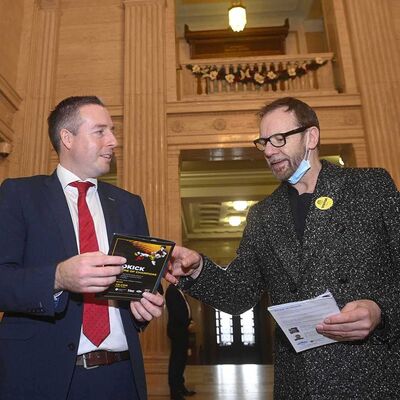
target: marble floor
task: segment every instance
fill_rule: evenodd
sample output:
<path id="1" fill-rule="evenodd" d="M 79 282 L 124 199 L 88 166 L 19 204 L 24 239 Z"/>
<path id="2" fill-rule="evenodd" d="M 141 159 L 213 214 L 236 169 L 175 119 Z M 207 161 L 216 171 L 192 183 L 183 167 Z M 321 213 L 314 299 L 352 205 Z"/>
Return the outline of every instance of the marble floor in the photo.
<path id="1" fill-rule="evenodd" d="M 244 365 L 188 365 L 185 372 L 187 387 L 196 391 L 196 395 L 191 397 L 187 397 L 187 399 L 198 400 L 272 400 L 273 384 L 273 367 L 270 365 L 261 365 L 248 364 Z M 170 396 L 162 395 L 150 395 L 148 400 L 168 400 Z"/>

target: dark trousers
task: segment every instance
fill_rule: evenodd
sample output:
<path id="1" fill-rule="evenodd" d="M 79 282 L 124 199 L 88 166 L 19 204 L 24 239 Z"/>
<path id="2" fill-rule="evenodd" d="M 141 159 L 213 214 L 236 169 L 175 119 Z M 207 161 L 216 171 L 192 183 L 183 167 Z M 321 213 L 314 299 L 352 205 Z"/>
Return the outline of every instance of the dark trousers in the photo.
<path id="1" fill-rule="evenodd" d="M 183 389 L 185 381 L 184 376 L 184 371 L 186 366 L 187 360 L 188 355 L 187 355 L 189 343 L 189 337 L 188 332 L 186 329 L 184 332 L 176 333 L 169 336 L 171 343 L 171 349 L 169 361 L 168 374 L 168 379 L 170 390 L 172 394 L 179 393 Z"/>
<path id="2" fill-rule="evenodd" d="M 79 366 L 75 367 L 72 381 L 67 400 L 140 400 L 137 393 L 134 380 L 131 362 L 128 360 L 119 362 L 106 366 L 102 366 L 88 370 Z"/>

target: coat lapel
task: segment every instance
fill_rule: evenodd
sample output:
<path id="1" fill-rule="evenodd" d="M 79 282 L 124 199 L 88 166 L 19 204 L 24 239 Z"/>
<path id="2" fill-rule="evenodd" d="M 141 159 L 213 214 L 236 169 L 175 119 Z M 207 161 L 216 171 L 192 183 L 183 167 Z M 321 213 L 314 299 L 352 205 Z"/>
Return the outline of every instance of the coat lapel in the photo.
<path id="1" fill-rule="evenodd" d="M 286 184 L 282 184 L 272 195 L 271 201 L 268 205 L 268 213 L 265 215 L 266 219 L 265 224 L 270 230 L 269 238 L 271 245 L 282 264 L 282 266 L 291 277 L 294 282 L 299 281 L 299 274 L 302 255 L 301 245 L 296 235 L 294 221 L 290 206 L 288 194 L 288 189 Z"/>
<path id="2" fill-rule="evenodd" d="M 50 209 L 55 219 L 56 223 L 67 257 L 71 257 L 78 254 L 77 244 L 73 225 L 70 213 L 65 196 L 65 195 L 55 170 L 55 172 L 45 180 L 45 189 L 43 195 L 45 199 L 45 203 Z"/>
<path id="3" fill-rule="evenodd" d="M 296 284 L 300 286 L 307 268 L 307 258 L 313 251 L 323 248 L 325 241 L 328 240 L 327 230 L 330 225 L 336 209 L 335 204 L 340 201 L 340 192 L 344 180 L 341 173 L 341 168 L 323 161 L 323 167 L 318 178 L 316 189 L 314 193 L 306 220 L 302 245 L 297 237 L 288 194 L 288 188 L 286 184 L 282 184 L 271 196 L 271 202 L 267 205 L 265 217 L 266 218 L 265 225 L 269 230 L 270 242 L 282 264 L 282 266 Z M 315 201 L 322 197 L 330 197 L 333 201 L 333 205 L 328 209 L 322 210 L 316 206 Z"/>
<path id="4" fill-rule="evenodd" d="M 330 234 L 332 223 L 337 207 L 341 199 L 341 190 L 344 183 L 344 179 L 341 168 L 332 164 L 323 161 L 323 167 L 319 175 L 315 191 L 311 202 L 309 211 L 307 215 L 303 240 L 304 257 L 308 256 L 310 252 L 317 251 L 324 248 L 327 240 L 330 240 Z M 332 205 L 326 209 L 321 205 L 326 198 L 331 199 L 324 202 L 331 201 Z M 306 268 L 306 263 L 304 263 L 303 268 Z"/>

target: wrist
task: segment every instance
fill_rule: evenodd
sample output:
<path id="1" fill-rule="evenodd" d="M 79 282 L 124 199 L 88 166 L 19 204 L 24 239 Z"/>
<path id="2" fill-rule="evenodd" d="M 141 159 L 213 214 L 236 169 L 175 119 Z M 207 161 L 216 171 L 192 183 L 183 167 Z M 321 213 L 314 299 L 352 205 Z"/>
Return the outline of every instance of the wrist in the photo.
<path id="1" fill-rule="evenodd" d="M 55 293 L 59 292 L 63 290 L 62 287 L 60 280 L 60 267 L 61 263 L 57 265 L 55 270 L 54 287 L 54 293 Z"/>
<path id="2" fill-rule="evenodd" d="M 200 257 L 199 265 L 194 271 L 191 275 L 191 276 L 193 279 L 197 279 L 201 272 L 203 267 L 203 259 L 204 258 Z"/>

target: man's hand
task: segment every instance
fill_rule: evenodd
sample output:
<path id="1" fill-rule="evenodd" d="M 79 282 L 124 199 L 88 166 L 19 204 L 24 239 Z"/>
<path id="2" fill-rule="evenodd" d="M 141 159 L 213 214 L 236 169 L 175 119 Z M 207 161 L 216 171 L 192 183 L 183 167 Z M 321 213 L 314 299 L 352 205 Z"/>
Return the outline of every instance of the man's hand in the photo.
<path id="1" fill-rule="evenodd" d="M 164 278 L 168 281 L 173 284 L 177 283 L 176 277 L 183 276 L 191 276 L 195 278 L 200 274 L 202 267 L 202 258 L 199 253 L 189 249 L 179 246 L 175 246 L 172 255 L 169 265 L 169 272 L 167 272 Z"/>
<path id="2" fill-rule="evenodd" d="M 154 294 L 146 292 L 144 292 L 142 297 L 140 301 L 131 301 L 130 306 L 132 313 L 136 320 L 140 322 L 150 321 L 154 318 L 161 317 L 164 306 L 164 300 L 163 296 L 159 293 Z"/>
<path id="3" fill-rule="evenodd" d="M 72 292 L 81 293 L 94 293 L 101 292 L 108 288 L 111 284 L 115 282 L 116 278 L 122 271 L 122 265 L 126 263 L 126 258 L 118 256 L 110 256 L 98 251 L 99 252 L 93 252 L 81 254 L 70 258 L 58 264 L 56 268 L 55 281 L 55 291 L 67 290 Z"/>
<path id="4" fill-rule="evenodd" d="M 340 313 L 329 317 L 324 320 L 322 324 L 318 324 L 316 327 L 317 332 L 325 336 L 338 341 L 353 341 L 365 339 L 379 324 L 381 320 L 381 311 L 378 305 L 373 300 L 358 300 L 346 304 L 343 308 Z"/>

